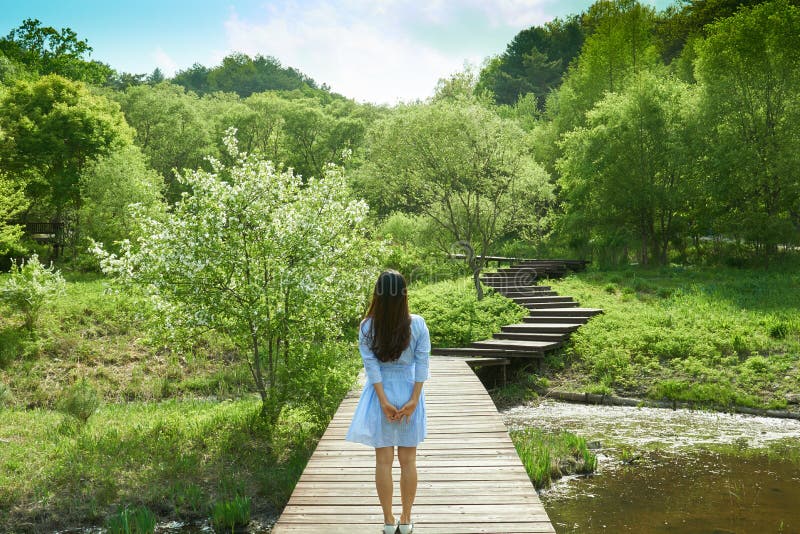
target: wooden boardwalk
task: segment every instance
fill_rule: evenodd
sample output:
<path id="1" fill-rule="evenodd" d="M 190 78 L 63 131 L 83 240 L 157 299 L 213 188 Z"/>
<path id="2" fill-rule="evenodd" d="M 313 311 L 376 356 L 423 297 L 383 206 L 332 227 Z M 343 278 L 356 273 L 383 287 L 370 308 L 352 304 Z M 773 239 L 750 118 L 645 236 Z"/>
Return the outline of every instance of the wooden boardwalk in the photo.
<path id="1" fill-rule="evenodd" d="M 505 533 L 555 533 L 554 529 L 521 462 L 505 427 L 488 393 L 467 364 L 461 360 L 433 357 L 431 361 L 431 379 L 425 383 L 428 436 L 417 450 L 418 487 L 413 514 L 416 534 Z M 361 391 L 360 387 L 350 392 L 341 405 L 319 443 L 272 533 L 377 533 L 382 531 L 383 519 L 374 483 L 374 448 L 343 441 Z M 399 466 L 395 457 L 394 468 L 394 513 L 400 515 Z"/>

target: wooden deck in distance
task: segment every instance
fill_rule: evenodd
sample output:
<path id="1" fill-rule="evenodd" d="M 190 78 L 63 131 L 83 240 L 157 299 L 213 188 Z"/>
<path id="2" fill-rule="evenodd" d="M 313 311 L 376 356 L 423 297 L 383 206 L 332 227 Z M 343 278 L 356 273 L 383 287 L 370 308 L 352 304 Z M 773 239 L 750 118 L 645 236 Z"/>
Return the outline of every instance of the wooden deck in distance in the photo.
<path id="1" fill-rule="evenodd" d="M 555 533 L 554 529 L 522 464 L 506 429 L 488 393 L 465 361 L 434 356 L 431 360 L 431 379 L 425 383 L 427 422 L 427 437 L 417 450 L 418 488 L 412 516 L 417 534 L 523 533 Z M 374 484 L 374 448 L 343 441 L 362 388 L 357 386 L 343 401 L 318 445 L 272 532 L 276 534 L 291 533 L 382 533 L 383 519 Z M 394 488 L 393 503 L 396 517 L 400 514 L 399 467 L 396 457 L 393 470 Z"/>

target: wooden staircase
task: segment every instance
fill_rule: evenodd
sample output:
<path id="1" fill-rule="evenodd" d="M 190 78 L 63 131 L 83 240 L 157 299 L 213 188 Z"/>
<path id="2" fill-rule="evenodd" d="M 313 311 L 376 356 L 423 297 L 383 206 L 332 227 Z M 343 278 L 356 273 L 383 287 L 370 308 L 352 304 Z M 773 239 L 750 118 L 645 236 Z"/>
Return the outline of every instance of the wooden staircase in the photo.
<path id="1" fill-rule="evenodd" d="M 537 285 L 543 280 L 562 277 L 570 271 L 583 270 L 587 262 L 580 260 L 522 260 L 506 268 L 501 268 L 496 272 L 482 274 L 481 281 L 503 295 L 529 309 L 529 314 L 521 323 L 502 326 L 500 332 L 494 334 L 492 338 L 471 343 L 468 347 L 433 348 L 430 354 L 442 356 L 463 356 L 471 358 L 473 364 L 480 365 L 480 359 L 515 358 L 530 358 L 541 359 L 547 352 L 561 347 L 567 338 L 594 315 L 602 313 L 601 309 L 580 307 L 578 302 L 568 296 L 560 296 L 547 285 Z"/>

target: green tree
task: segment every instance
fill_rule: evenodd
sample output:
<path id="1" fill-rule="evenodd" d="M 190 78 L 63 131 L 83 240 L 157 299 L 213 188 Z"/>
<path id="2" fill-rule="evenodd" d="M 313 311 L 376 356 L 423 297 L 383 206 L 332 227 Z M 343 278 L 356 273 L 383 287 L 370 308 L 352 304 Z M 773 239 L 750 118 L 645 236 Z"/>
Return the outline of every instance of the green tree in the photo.
<path id="1" fill-rule="evenodd" d="M 483 298 L 479 275 L 486 263 L 484 259 L 498 238 L 523 226 L 532 204 L 549 195 L 548 177 L 533 160 L 525 147 L 525 134 L 514 121 L 502 119 L 492 111 L 473 101 L 457 100 L 441 100 L 430 104 L 402 106 L 374 125 L 370 132 L 365 161 L 354 186 L 384 214 L 397 209 L 425 215 L 443 230 L 441 240 L 434 245 L 444 252 L 451 252 L 454 246 L 464 251 L 472 272 L 478 299 Z"/>
<path id="2" fill-rule="evenodd" d="M 234 92 L 243 98 L 255 93 L 272 90 L 318 89 L 315 81 L 292 67 L 284 67 L 275 57 L 258 55 L 252 58 L 245 53 L 234 53 L 225 57 L 220 65 L 210 68 L 197 64 L 176 74 L 172 81 L 201 95 L 217 91 Z"/>
<path id="3" fill-rule="evenodd" d="M 751 7 L 765 2 L 765 0 L 682 0 L 658 14 L 655 33 L 663 59 L 667 64 L 679 56 L 684 48 L 693 38 L 706 36 L 706 30 L 713 22 L 732 16 L 742 7 Z M 791 4 L 796 6 L 800 4 L 799 0 L 790 0 Z"/>
<path id="4" fill-rule="evenodd" d="M 165 81 L 165 77 L 163 73 L 160 68 L 155 68 L 146 78 L 146 82 L 151 85 L 155 85 Z"/>
<path id="5" fill-rule="evenodd" d="M 462 71 L 457 72 L 446 78 L 440 78 L 435 87 L 433 100 L 447 100 L 470 99 L 475 95 L 475 91 L 478 80 L 478 75 L 475 70 L 471 65 L 467 65 Z"/>
<path id="6" fill-rule="evenodd" d="M 692 146 L 698 141 L 693 124 L 696 104 L 689 87 L 684 83 L 651 73 L 641 73 L 631 80 L 622 92 L 608 94 L 587 115 L 589 123 L 566 134 L 562 143 L 564 157 L 559 161 L 560 179 L 566 210 L 565 219 L 567 230 L 572 236 L 582 236 L 584 241 L 595 245 L 601 253 L 614 254 L 614 248 L 626 250 L 629 243 L 638 243 L 640 263 L 667 263 L 669 246 L 688 211 L 694 188 L 694 160 Z"/>
<path id="7" fill-rule="evenodd" d="M 0 128 L 4 133 L 4 138 L 0 140 L 0 169 L 26 185 L 26 194 L 38 211 L 63 222 L 80 206 L 79 178 L 88 162 L 132 142 L 132 132 L 117 104 L 104 97 L 92 94 L 84 84 L 71 81 L 56 75 L 48 75 L 33 81 L 18 81 L 6 91 L 0 103 L 4 111 L 0 116 Z"/>
<path id="8" fill-rule="evenodd" d="M 17 186 L 9 179 L 0 172 L 0 256 L 4 255 L 17 248 L 19 244 L 19 241 L 23 234 L 21 225 L 14 223 L 28 207 L 29 202 L 25 197 L 23 189 Z"/>
<path id="9" fill-rule="evenodd" d="M 546 100 L 544 118 L 534 130 L 533 135 L 535 152 L 538 160 L 544 163 L 547 171 L 557 174 L 555 163 L 563 154 L 558 147 L 561 136 L 577 127 L 585 125 L 587 112 L 607 93 L 621 90 L 630 78 L 640 72 L 656 68 L 661 64 L 652 32 L 655 16 L 654 9 L 635 0 L 601 0 L 592 5 L 583 17 L 582 24 L 590 34 L 586 39 L 578 57 L 569 67 L 563 82 L 558 89 L 549 93 Z"/>
<path id="10" fill-rule="evenodd" d="M 201 101 L 202 113 L 206 116 L 214 135 L 221 134 L 231 126 L 236 127 L 240 146 L 248 151 L 256 152 L 280 165 L 293 168 L 296 173 L 304 177 L 321 176 L 327 163 L 340 165 L 349 164 L 348 154 L 362 145 L 367 123 L 372 120 L 372 112 L 369 106 L 364 106 L 339 98 L 324 99 L 301 94 L 270 91 L 252 95 L 242 100 L 234 93 L 214 93 L 204 96 Z M 224 154 L 224 147 L 218 146 L 220 153 Z"/>
<path id="11" fill-rule="evenodd" d="M 800 159 L 797 148 L 800 137 L 800 48 L 800 9 L 783 0 L 777 0 L 750 8 L 743 8 L 735 16 L 718 21 L 709 27 L 708 36 L 698 47 L 696 74 L 701 90 L 701 110 L 707 130 L 709 151 L 708 163 L 710 196 L 716 200 L 717 231 L 727 232 L 751 242 L 766 256 L 774 254 L 779 243 L 797 243 L 800 226 L 800 180 L 798 174 Z"/>
<path id="12" fill-rule="evenodd" d="M 114 243 L 133 237 L 135 226 L 129 206 L 138 203 L 138 214 L 157 220 L 162 219 L 166 206 L 162 198 L 164 183 L 162 177 L 149 167 L 146 159 L 138 147 L 129 145 L 89 163 L 83 172 L 80 181 L 82 203 L 79 215 L 83 236 L 104 244 L 107 249 L 118 251 Z"/>
<path id="13" fill-rule="evenodd" d="M 130 87 L 122 94 L 117 95 L 122 109 L 128 122 L 135 130 L 135 142 L 148 158 L 152 167 L 164 177 L 167 185 L 166 196 L 169 201 L 173 202 L 178 199 L 183 189 L 176 181 L 174 171 L 201 166 L 205 155 L 215 153 L 209 130 L 209 121 L 204 115 L 200 100 L 194 93 L 188 93 L 180 86 L 165 82 L 154 86 L 144 85 Z"/>
<path id="14" fill-rule="evenodd" d="M 525 94 L 532 93 L 536 96 L 539 105 L 543 106 L 546 95 L 560 84 L 562 76 L 570 63 L 578 54 L 584 41 L 585 31 L 579 16 L 574 15 L 564 19 L 555 19 L 541 26 L 535 26 L 521 31 L 514 37 L 503 54 L 490 60 L 481 71 L 477 86 L 478 92 L 488 91 L 494 94 L 496 103 L 501 104 L 512 105 Z"/>
<path id="15" fill-rule="evenodd" d="M 272 423 L 285 403 L 306 393 L 293 386 L 316 371 L 310 355 L 315 345 L 342 336 L 343 328 L 357 321 L 378 271 L 377 259 L 384 251 L 368 238 L 365 201 L 351 199 L 341 170 L 330 166 L 324 176 L 308 179 L 305 184 L 292 172 L 278 172 L 272 164 L 256 156 L 239 153 L 231 133 L 226 143 L 233 164 L 228 167 L 213 159 L 213 171 L 196 170 L 180 175 L 193 193 L 183 196 L 163 222 L 140 213 L 135 219 L 139 227 L 136 241 L 124 243 L 120 257 L 97 250 L 104 269 L 150 293 L 162 319 L 159 327 L 168 333 L 196 333 L 212 329 L 230 338 L 248 361 L 257 391 L 262 399 L 262 414 Z"/>
<path id="16" fill-rule="evenodd" d="M 147 74 L 136 74 L 124 72 L 119 73 L 114 73 L 107 81 L 105 85 L 117 91 L 125 91 L 128 87 L 140 85 L 146 83 Z"/>
<path id="17" fill-rule="evenodd" d="M 0 39 L 0 51 L 11 59 L 28 66 L 41 75 L 56 74 L 74 80 L 95 84 L 104 84 L 113 74 L 113 70 L 106 64 L 96 61 L 89 61 L 84 58 L 93 51 L 86 40 L 78 39 L 77 35 L 71 28 L 63 28 L 59 31 L 52 27 L 43 27 L 38 19 L 25 19 L 19 27 L 11 31 L 4 39 Z"/>
<path id="18" fill-rule="evenodd" d="M 210 69 L 196 62 L 190 67 L 182 71 L 178 71 L 172 79 L 172 83 L 183 86 L 188 91 L 194 92 L 198 94 L 204 94 L 211 91 L 208 81 Z"/>

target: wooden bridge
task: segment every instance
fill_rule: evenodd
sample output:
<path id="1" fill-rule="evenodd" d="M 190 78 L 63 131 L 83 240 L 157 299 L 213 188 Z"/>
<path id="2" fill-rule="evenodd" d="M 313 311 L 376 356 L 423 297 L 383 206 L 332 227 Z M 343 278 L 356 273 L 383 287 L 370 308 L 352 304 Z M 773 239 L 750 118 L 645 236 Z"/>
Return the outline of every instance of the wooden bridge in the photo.
<path id="1" fill-rule="evenodd" d="M 412 516 L 417 534 L 518 533 L 555 533 L 554 529 L 522 464 L 506 429 L 488 393 L 465 361 L 446 358 L 431 358 L 431 378 L 425 385 L 428 436 L 417 449 L 418 489 Z M 343 441 L 362 388 L 355 388 L 343 401 L 318 445 L 274 529 L 274 534 L 295 533 L 367 534 L 380 532 L 383 520 L 374 482 L 375 450 L 367 446 Z M 393 471 L 395 516 L 400 513 L 399 468 L 396 459 Z"/>

